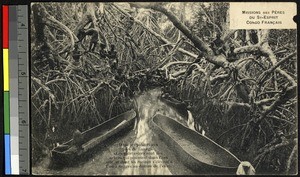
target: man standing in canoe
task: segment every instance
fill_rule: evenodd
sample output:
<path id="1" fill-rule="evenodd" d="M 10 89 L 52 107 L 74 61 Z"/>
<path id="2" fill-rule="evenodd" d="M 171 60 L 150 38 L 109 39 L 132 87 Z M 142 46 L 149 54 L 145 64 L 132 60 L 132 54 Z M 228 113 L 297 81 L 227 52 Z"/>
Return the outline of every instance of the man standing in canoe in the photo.
<path id="1" fill-rule="evenodd" d="M 79 150 L 83 150 L 83 146 L 82 148 L 83 142 L 83 136 L 81 132 L 77 129 L 76 129 L 73 134 L 73 145 Z"/>
<path id="2" fill-rule="evenodd" d="M 72 145 L 76 148 L 77 152 L 81 152 L 83 149 L 82 144 L 83 146 L 84 140 L 84 138 L 82 134 L 75 125 L 76 124 L 71 125 L 73 126 L 73 140 Z"/>

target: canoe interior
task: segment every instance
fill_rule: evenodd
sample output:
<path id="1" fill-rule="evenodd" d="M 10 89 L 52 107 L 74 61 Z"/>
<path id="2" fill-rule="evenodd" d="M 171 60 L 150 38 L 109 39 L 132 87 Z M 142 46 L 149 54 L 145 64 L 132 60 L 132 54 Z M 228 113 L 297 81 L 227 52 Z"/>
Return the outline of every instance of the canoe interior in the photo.
<path id="1" fill-rule="evenodd" d="M 175 120 L 165 116 L 159 114 L 154 116 L 152 120 L 154 124 L 158 127 L 164 132 L 189 154 L 196 159 L 201 162 L 212 166 L 228 168 L 237 168 L 240 162 L 235 156 L 210 139 L 186 127 Z"/>
<path id="2" fill-rule="evenodd" d="M 128 122 L 135 118 L 136 114 L 137 113 L 133 110 L 131 110 L 117 116 L 110 119 L 90 129 L 83 132 L 83 137 L 85 141 L 86 142 L 82 145 L 84 149 L 85 148 L 91 144 L 95 138 L 101 137 L 102 135 L 106 135 L 111 130 L 122 124 L 126 121 Z M 59 153 L 67 153 L 72 146 L 73 139 L 72 139 L 67 142 L 53 149 L 54 152 Z"/>

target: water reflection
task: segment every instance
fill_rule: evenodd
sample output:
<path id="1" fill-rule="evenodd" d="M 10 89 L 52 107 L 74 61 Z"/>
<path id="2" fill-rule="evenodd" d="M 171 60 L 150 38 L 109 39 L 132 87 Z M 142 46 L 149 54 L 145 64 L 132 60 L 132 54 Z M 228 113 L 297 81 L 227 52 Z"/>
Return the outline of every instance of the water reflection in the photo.
<path id="1" fill-rule="evenodd" d="M 136 138 L 133 144 L 137 144 L 154 145 L 147 148 L 141 149 L 135 149 L 129 145 L 126 148 L 128 153 L 124 159 L 131 159 L 135 156 L 130 152 L 138 152 L 139 156 L 138 158 L 131 161 L 126 161 L 125 167 L 121 175 L 168 175 L 172 174 L 172 170 L 170 166 L 173 166 L 172 163 L 165 154 L 160 152 L 164 152 L 161 145 L 162 142 L 158 142 L 160 147 L 154 146 L 158 144 L 155 134 L 149 127 L 149 121 L 151 117 L 158 113 L 171 117 L 194 130 L 194 121 L 192 116 L 189 111 L 189 118 L 188 122 L 185 120 L 171 108 L 167 105 L 159 100 L 159 96 L 161 95 L 161 91 L 159 89 L 151 90 L 136 98 L 138 108 L 139 116 L 138 122 L 136 128 L 135 127 Z"/>
<path id="2" fill-rule="evenodd" d="M 189 123 L 170 107 L 159 100 L 161 92 L 158 88 L 144 93 L 136 98 L 137 106 L 139 117 L 134 130 L 125 135 L 115 139 L 109 144 L 105 145 L 96 151 L 92 158 L 88 159 L 79 163 L 77 166 L 64 168 L 61 170 L 56 170 L 48 169 L 44 164 L 33 168 L 33 174 L 54 175 L 171 175 L 192 175 L 194 173 L 186 167 L 177 159 L 177 155 L 161 140 L 159 138 L 158 134 L 152 131 L 148 124 L 151 117 L 158 113 L 162 114 L 177 120 L 186 126 L 193 128 L 193 119 L 190 113 Z"/>

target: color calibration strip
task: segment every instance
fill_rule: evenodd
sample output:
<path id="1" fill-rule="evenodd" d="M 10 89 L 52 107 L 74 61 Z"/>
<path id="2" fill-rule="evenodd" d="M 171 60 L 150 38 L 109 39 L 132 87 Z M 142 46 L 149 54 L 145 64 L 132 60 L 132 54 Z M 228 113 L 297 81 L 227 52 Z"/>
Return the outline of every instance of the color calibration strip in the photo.
<path id="1" fill-rule="evenodd" d="M 30 174 L 30 157 L 29 112 L 29 68 L 28 43 L 29 45 L 28 36 L 28 7 L 25 5 L 2 5 L 3 41 L 3 69 L 4 85 L 3 83 L 4 91 L 4 140 L 5 145 L 4 149 L 5 153 L 5 175 L 15 175 L 22 174 L 26 175 Z"/>
<path id="2" fill-rule="evenodd" d="M 5 174 L 9 175 L 10 173 L 11 175 L 11 151 L 10 146 L 11 148 L 10 139 L 10 100 L 9 79 L 9 8 L 7 5 L 3 5 L 2 8 L 2 22 L 3 30 L 2 28 L 3 34 L 2 33 L 3 39 L 3 77 L 4 85 L 3 83 L 4 89 L 4 136 L 4 141 L 5 147 L 4 145 L 5 157 Z"/>

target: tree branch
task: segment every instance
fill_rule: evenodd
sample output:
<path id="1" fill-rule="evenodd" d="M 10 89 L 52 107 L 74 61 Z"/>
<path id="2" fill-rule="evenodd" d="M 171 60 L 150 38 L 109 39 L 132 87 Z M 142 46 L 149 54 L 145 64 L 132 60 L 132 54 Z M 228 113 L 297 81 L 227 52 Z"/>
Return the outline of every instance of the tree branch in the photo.
<path id="1" fill-rule="evenodd" d="M 259 83 L 265 82 L 264 81 L 268 75 L 269 75 L 275 70 L 282 64 L 286 61 L 295 56 L 296 56 L 296 52 L 295 52 L 291 54 L 280 60 L 280 61 L 275 64 L 270 68 L 261 74 L 261 76 L 259 76 L 260 80 L 259 78 Z M 292 84 L 294 85 L 297 83 Z"/>
<path id="2" fill-rule="evenodd" d="M 38 11 L 38 13 L 41 18 L 41 22 L 51 27 L 62 31 L 66 33 L 68 36 L 70 40 L 71 47 L 73 48 L 74 44 L 75 44 L 74 37 L 75 37 L 72 31 L 66 26 L 62 23 L 57 20 L 52 16 L 50 15 L 42 4 L 41 4 L 38 3 L 33 5 L 33 9 Z"/>
<path id="3" fill-rule="evenodd" d="M 276 65 L 277 61 L 276 57 L 274 53 L 271 49 L 271 48 L 268 43 L 269 31 L 270 30 L 262 30 L 261 33 L 262 33 L 261 40 L 261 44 L 260 51 L 264 54 L 268 56 L 272 64 L 272 65 Z M 276 72 L 277 72 L 284 76 L 292 85 L 292 86 L 297 85 L 295 81 L 288 73 L 277 67 L 276 68 Z"/>
<path id="4" fill-rule="evenodd" d="M 206 53 L 206 57 L 205 55 L 206 60 L 216 65 L 225 68 L 229 67 L 229 63 L 223 55 L 214 56 L 214 54 L 211 48 L 203 41 L 197 36 L 192 33 L 173 13 L 168 10 L 157 3 L 139 3 L 131 2 L 133 3 L 129 3 L 132 7 L 143 8 L 152 9 L 162 13 L 167 16 L 174 26 L 180 30 L 188 39 L 192 41 L 196 48 Z"/>
<path id="5" fill-rule="evenodd" d="M 292 86 L 288 88 L 287 88 L 285 92 L 281 94 L 280 94 L 279 98 L 274 101 L 271 105 L 267 107 L 257 120 L 257 122 L 259 122 L 263 120 L 269 113 L 273 111 L 279 106 L 285 103 L 289 100 L 295 97 L 297 93 L 297 86 Z"/>
<path id="6" fill-rule="evenodd" d="M 161 42 L 164 44 L 174 46 L 176 45 L 171 43 L 173 42 L 171 42 L 151 29 L 147 28 L 142 22 L 136 19 L 134 19 L 134 21 L 150 33 L 154 36 Z M 196 57 L 199 56 L 189 51 L 185 50 L 181 48 L 178 48 L 178 51 L 184 54 L 194 58 L 198 58 Z M 117 5 L 113 4 L 112 5 L 112 6 L 119 10 L 121 12 L 125 15 L 129 17 L 131 17 L 131 15 L 119 8 Z"/>

